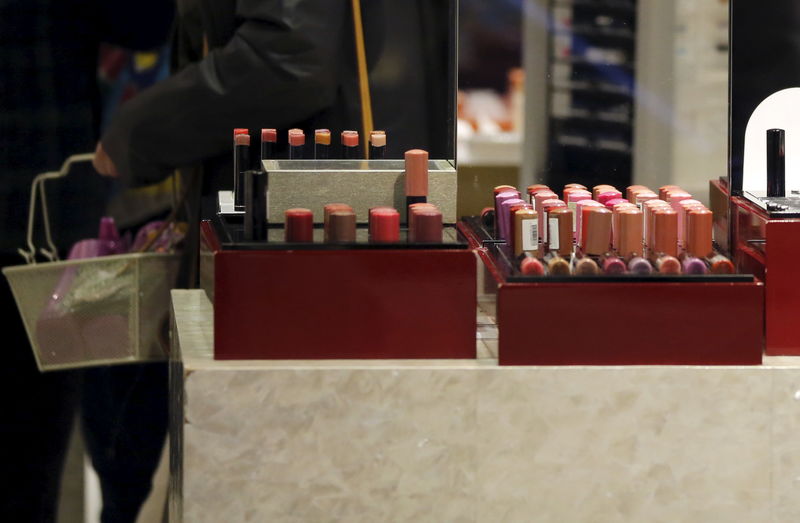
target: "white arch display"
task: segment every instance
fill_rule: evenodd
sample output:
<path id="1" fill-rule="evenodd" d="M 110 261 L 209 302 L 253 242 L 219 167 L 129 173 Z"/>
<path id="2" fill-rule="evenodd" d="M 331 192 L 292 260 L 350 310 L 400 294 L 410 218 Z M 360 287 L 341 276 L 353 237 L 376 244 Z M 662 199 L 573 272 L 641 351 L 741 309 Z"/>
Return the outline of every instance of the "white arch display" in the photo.
<path id="1" fill-rule="evenodd" d="M 800 86 L 775 92 L 760 103 L 751 116 L 746 127 L 745 140 L 742 189 L 756 195 L 764 195 L 766 191 L 766 130 L 773 128 L 785 129 L 786 169 L 786 191 L 800 190 Z"/>

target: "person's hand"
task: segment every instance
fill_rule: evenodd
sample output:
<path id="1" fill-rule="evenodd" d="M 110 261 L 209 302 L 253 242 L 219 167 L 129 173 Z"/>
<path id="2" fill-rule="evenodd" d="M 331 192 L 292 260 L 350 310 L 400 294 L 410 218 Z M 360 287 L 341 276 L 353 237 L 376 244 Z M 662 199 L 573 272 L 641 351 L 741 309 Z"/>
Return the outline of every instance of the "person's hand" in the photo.
<path id="1" fill-rule="evenodd" d="M 118 177 L 119 173 L 113 161 L 104 149 L 101 142 L 98 142 L 95 152 L 95 156 L 93 160 L 93 165 L 96 171 L 103 176 Z"/>

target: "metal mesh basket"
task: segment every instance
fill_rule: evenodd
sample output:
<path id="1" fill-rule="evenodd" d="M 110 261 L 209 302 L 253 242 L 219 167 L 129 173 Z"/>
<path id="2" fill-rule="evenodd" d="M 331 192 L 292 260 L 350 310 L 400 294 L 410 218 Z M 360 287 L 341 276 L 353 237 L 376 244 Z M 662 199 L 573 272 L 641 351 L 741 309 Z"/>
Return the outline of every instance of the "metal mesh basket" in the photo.
<path id="1" fill-rule="evenodd" d="M 175 281 L 179 260 L 178 255 L 143 253 L 3 268 L 11 287 L 39 367 L 41 371 L 161 359 L 166 358 L 159 339 L 168 312 L 169 290 Z"/>
<path id="2" fill-rule="evenodd" d="M 93 154 L 71 156 L 58 172 L 42 173 L 35 178 L 32 186 L 26 248 L 19 249 L 27 264 L 3 269 L 14 296 L 39 368 L 43 371 L 163 359 L 167 356 L 161 338 L 168 315 L 169 291 L 175 282 L 179 265 L 179 254 L 135 253 L 76 260 L 58 261 L 58 253 L 51 238 L 44 186 L 45 181 L 66 176 L 74 163 L 91 161 Z M 46 247 L 39 249 L 38 253 L 52 261 L 44 263 L 36 263 L 37 251 L 33 243 L 33 234 L 37 199 L 40 203 Z"/>

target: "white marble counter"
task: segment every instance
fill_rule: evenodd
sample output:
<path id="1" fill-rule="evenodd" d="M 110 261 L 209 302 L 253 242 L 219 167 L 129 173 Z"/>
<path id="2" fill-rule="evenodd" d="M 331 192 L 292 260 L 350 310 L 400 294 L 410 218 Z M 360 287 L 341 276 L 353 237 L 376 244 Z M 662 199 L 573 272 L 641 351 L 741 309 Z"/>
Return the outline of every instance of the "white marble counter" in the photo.
<path id="1" fill-rule="evenodd" d="M 800 358 L 770 359 L 761 367 L 498 367 L 495 357 L 496 333 L 485 315 L 479 313 L 479 360 L 385 361 L 213 361 L 211 307 L 202 291 L 173 291 L 172 467 L 170 516 L 173 521 L 304 521 L 474 521 L 797 522 L 800 515 Z"/>

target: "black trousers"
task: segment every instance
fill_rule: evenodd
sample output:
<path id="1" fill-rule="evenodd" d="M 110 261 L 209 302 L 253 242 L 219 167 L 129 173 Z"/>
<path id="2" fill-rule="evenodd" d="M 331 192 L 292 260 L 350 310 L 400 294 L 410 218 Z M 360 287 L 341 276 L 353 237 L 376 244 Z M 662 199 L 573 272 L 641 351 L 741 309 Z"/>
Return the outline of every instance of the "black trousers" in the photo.
<path id="1" fill-rule="evenodd" d="M 0 361 L 0 401 L 3 405 L 0 417 L 0 462 L 2 469 L 0 488 L 0 513 L 3 520 L 18 522 L 51 522 L 56 520 L 58 495 L 65 456 L 79 395 L 81 376 L 80 371 L 57 371 L 42 374 L 38 371 L 24 328 L 5 277 L 0 277 L 0 314 L 2 357 Z M 0 256 L 2 266 L 21 263 L 21 256 Z"/>
<path id="2" fill-rule="evenodd" d="M 39 372 L 13 298 L 5 278 L 0 276 L 0 323 L 4 331 L 0 338 L 0 400 L 5 410 L 0 416 L 0 461 L 2 468 L 0 488 L 0 516 L 3 520 L 22 523 L 55 522 L 57 512 L 58 496 L 65 455 L 77 407 L 81 406 L 81 421 L 87 449 L 101 484 L 103 502 L 102 523 L 134 522 L 143 503 L 151 489 L 151 478 L 157 466 L 166 436 L 168 419 L 168 372 L 166 363 L 134 364 L 74 371 Z M 18 264 L 21 258 L 0 255 L 2 265 Z"/>

